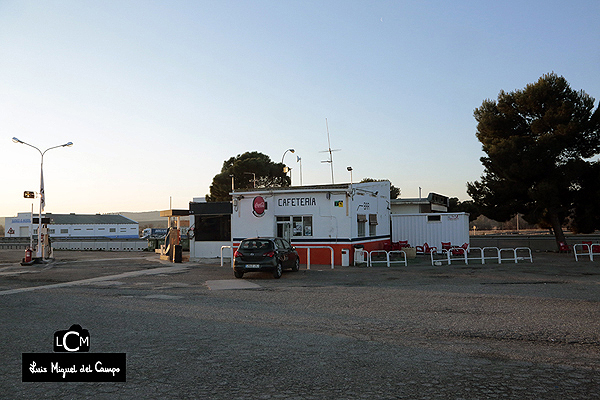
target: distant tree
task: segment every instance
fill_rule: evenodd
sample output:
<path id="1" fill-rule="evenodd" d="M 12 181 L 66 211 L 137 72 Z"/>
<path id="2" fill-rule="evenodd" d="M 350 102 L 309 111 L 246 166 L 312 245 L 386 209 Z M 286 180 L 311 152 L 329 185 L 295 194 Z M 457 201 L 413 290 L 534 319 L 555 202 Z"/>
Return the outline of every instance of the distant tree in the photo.
<path id="1" fill-rule="evenodd" d="M 233 175 L 235 189 L 246 189 L 254 187 L 254 175 L 256 178 L 256 188 L 275 187 L 290 186 L 291 180 L 283 171 L 284 164 L 274 162 L 266 155 L 255 151 L 253 152 L 248 152 L 232 157 L 224 162 L 220 173 L 214 176 L 210 189 L 210 194 L 206 195 L 206 201 L 230 201 L 231 183 L 231 175 Z"/>
<path id="2" fill-rule="evenodd" d="M 464 212 L 469 213 L 469 221 L 473 221 L 477 219 L 481 214 L 477 206 L 474 201 L 470 200 L 465 201 L 461 202 L 458 198 L 454 197 L 449 198 L 449 203 L 448 212 Z"/>
<path id="3" fill-rule="evenodd" d="M 553 73 L 542 76 L 536 83 L 527 85 L 525 89 L 507 93 L 501 90 L 497 101 L 487 100 L 473 112 L 478 123 L 476 134 L 487 156 L 481 158 L 484 170 L 481 180 L 467 183 L 467 191 L 484 215 L 498 221 L 506 221 L 519 212 L 527 222 L 551 226 L 557 242 L 566 242 L 562 227 L 568 216 L 572 219 L 574 227 L 580 231 L 589 231 L 599 226 L 598 206 L 591 206 L 599 193 L 599 164 L 589 160 L 600 152 L 600 112 L 598 108 L 594 109 L 595 100 L 584 92 L 573 90 L 564 78 Z"/>
<path id="4" fill-rule="evenodd" d="M 395 199 L 399 197 L 400 195 L 400 189 L 391 184 L 390 189 L 390 199 Z M 384 179 L 383 179 L 363 178 L 360 182 L 361 183 L 370 182 L 374 182 L 385 181 L 385 179 Z"/>

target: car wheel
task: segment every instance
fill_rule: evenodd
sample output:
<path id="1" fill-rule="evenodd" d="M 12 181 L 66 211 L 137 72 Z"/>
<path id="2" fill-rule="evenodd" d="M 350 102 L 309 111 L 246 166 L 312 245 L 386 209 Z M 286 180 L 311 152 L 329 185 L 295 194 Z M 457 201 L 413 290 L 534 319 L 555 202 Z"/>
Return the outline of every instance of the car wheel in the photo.
<path id="1" fill-rule="evenodd" d="M 296 258 L 295 262 L 292 268 L 292 271 L 295 272 L 299 271 L 300 266 L 299 259 L 300 258 Z"/>
<path id="2" fill-rule="evenodd" d="M 282 266 L 281 262 L 278 262 L 274 270 L 273 271 L 273 275 L 275 279 L 279 279 L 282 275 Z"/>
<path id="3" fill-rule="evenodd" d="M 242 278 L 244 274 L 244 272 L 239 271 L 235 271 L 234 269 L 234 274 L 235 278 Z"/>

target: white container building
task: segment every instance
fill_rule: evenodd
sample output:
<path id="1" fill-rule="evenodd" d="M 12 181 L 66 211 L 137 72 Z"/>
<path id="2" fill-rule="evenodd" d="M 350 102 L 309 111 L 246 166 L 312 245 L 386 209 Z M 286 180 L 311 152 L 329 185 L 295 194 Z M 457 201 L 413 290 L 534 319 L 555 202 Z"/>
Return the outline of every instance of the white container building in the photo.
<path id="1" fill-rule="evenodd" d="M 469 213 L 431 213 L 409 214 L 391 214 L 392 238 L 392 242 L 396 242 L 408 240 L 409 246 L 421 246 L 425 243 L 432 247 L 437 247 L 439 251 L 442 242 L 449 242 L 454 246 L 460 246 L 465 243 L 469 243 Z"/>

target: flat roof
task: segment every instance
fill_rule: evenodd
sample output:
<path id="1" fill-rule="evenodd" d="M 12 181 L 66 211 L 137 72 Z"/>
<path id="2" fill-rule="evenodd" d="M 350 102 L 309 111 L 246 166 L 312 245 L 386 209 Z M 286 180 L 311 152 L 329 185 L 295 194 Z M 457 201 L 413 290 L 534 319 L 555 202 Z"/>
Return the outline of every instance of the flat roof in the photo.
<path id="1" fill-rule="evenodd" d="M 285 191 L 294 192 L 302 191 L 319 190 L 349 190 L 351 183 L 345 184 L 333 184 L 319 185 L 299 186 L 277 187 L 248 188 L 244 189 L 237 189 L 229 194 L 250 193 L 279 192 L 287 192 Z"/>
<path id="2" fill-rule="evenodd" d="M 60 214 L 46 213 L 45 217 L 50 219 L 50 224 L 67 225 L 76 225 L 105 224 L 138 224 L 138 222 L 119 214 Z"/>
<path id="3" fill-rule="evenodd" d="M 187 216 L 190 214 L 189 210 L 183 209 L 168 209 L 170 210 L 166 210 L 160 211 L 160 217 L 166 217 L 183 216 Z"/>

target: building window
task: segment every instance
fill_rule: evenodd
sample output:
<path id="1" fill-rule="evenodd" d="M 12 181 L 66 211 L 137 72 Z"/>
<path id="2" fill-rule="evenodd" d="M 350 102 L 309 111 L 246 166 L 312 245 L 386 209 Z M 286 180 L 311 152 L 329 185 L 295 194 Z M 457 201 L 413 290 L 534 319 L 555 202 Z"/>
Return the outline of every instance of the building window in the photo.
<path id="1" fill-rule="evenodd" d="M 375 214 L 370 214 L 369 217 L 369 236 L 373 237 L 376 236 L 376 229 L 378 224 L 377 219 L 377 215 Z"/>
<path id="2" fill-rule="evenodd" d="M 55 229 L 49 229 L 49 234 L 54 234 L 55 233 Z"/>
<path id="3" fill-rule="evenodd" d="M 110 232 L 113 233 L 115 233 L 116 232 L 116 228 L 110 228 Z"/>
<path id="4" fill-rule="evenodd" d="M 68 228 L 66 229 L 61 229 L 60 232 L 62 234 L 68 234 Z"/>
<path id="5" fill-rule="evenodd" d="M 312 236 L 312 216 L 293 216 L 293 236 Z"/>
<path id="6" fill-rule="evenodd" d="M 121 233 L 122 232 L 126 232 L 126 228 L 120 228 Z"/>
<path id="7" fill-rule="evenodd" d="M 441 222 L 441 216 L 439 215 L 428 215 L 427 217 L 427 221 L 430 222 Z"/>
<path id="8" fill-rule="evenodd" d="M 97 229 L 100 231 L 104 231 L 106 229 L 102 227 Z"/>
<path id="9" fill-rule="evenodd" d="M 276 219 L 278 225 L 287 224 L 291 223 L 292 229 L 292 236 L 296 237 L 309 236 L 313 236 L 312 231 L 312 216 L 308 216 L 277 216 Z M 280 235 L 279 228 L 278 230 L 278 236 Z"/>
<path id="10" fill-rule="evenodd" d="M 366 235 L 366 221 L 367 223 L 366 215 L 357 215 L 358 235 L 358 237 L 365 237 Z"/>
<path id="11" fill-rule="evenodd" d="M 230 213 L 225 215 L 195 215 L 195 226 L 193 232 L 195 242 L 196 241 L 231 241 L 231 217 Z"/>

